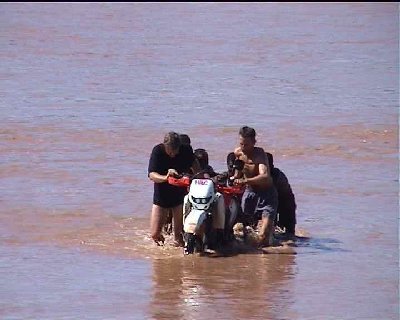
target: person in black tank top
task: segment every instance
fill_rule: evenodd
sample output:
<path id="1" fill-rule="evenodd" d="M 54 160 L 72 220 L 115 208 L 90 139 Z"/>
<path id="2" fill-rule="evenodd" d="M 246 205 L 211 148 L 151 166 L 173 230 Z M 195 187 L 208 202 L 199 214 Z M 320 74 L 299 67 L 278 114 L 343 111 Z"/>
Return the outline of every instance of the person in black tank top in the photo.
<path id="1" fill-rule="evenodd" d="M 154 146 L 149 160 L 148 171 L 148 176 L 154 183 L 153 203 L 151 217 L 151 236 L 156 243 L 164 241 L 161 231 L 167 215 L 169 211 L 172 211 L 175 243 L 176 245 L 183 246 L 182 232 L 183 228 L 182 215 L 182 210 L 183 200 L 186 193 L 186 189 L 168 184 L 168 177 L 184 173 L 188 173 L 191 170 L 196 173 L 199 169 L 197 161 L 194 156 L 192 147 L 189 145 L 182 145 L 178 134 L 174 132 L 170 132 L 165 135 L 163 143 L 158 144 Z"/>

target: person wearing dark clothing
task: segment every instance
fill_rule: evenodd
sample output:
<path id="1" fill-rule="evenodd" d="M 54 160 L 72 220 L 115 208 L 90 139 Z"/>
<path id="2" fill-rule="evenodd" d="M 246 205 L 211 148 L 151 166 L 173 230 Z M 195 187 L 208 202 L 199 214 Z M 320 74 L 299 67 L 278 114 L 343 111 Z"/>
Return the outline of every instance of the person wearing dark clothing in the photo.
<path id="1" fill-rule="evenodd" d="M 209 163 L 208 154 L 206 150 L 201 148 L 199 148 L 194 151 L 194 155 L 198 161 L 200 167 L 200 171 L 207 175 L 211 178 L 215 177 L 217 174 L 214 170 L 212 166 L 209 165 Z"/>
<path id="2" fill-rule="evenodd" d="M 165 233 L 168 234 L 168 235 L 172 233 L 172 222 L 173 218 L 172 214 L 172 210 L 170 209 L 167 214 L 165 221 L 164 228 Z M 186 134 L 179 134 L 179 138 L 181 145 L 184 145 L 191 146 L 191 141 L 190 137 Z M 191 172 L 185 172 L 188 173 L 193 173 Z"/>
<path id="3" fill-rule="evenodd" d="M 268 159 L 269 165 L 271 169 L 272 177 L 273 181 L 278 193 L 278 213 L 276 223 L 279 227 L 284 228 L 287 234 L 291 235 L 295 235 L 296 215 L 296 207 L 295 197 L 286 175 L 278 168 L 274 166 L 272 153 L 266 152 L 266 155 Z"/>
<path id="4" fill-rule="evenodd" d="M 194 156 L 192 147 L 187 145 L 182 145 L 178 134 L 174 132 L 170 132 L 165 135 L 163 143 L 154 146 L 150 157 L 148 168 L 148 176 L 154 183 L 153 204 L 151 218 L 151 236 L 156 243 L 164 241 L 161 231 L 167 215 L 170 209 L 172 211 L 174 226 L 174 236 L 176 245 L 183 246 L 182 232 L 183 228 L 182 221 L 183 200 L 186 193 L 185 189 L 168 184 L 168 177 L 188 172 L 192 169 L 195 173 L 199 170 L 197 161 Z"/>
<path id="5" fill-rule="evenodd" d="M 211 206 L 212 228 L 213 231 L 210 239 L 208 244 L 210 249 L 220 249 L 224 242 L 225 222 L 225 210 L 224 199 L 223 195 L 215 190 L 216 193 L 214 202 Z M 194 177 L 201 179 L 206 179 L 211 178 L 215 184 L 218 174 L 214 170 L 212 166 L 209 165 L 209 161 L 208 154 L 206 150 L 202 148 L 199 148 L 194 151 L 194 155 L 198 162 L 200 170 Z M 187 197 L 185 201 L 189 201 Z"/>

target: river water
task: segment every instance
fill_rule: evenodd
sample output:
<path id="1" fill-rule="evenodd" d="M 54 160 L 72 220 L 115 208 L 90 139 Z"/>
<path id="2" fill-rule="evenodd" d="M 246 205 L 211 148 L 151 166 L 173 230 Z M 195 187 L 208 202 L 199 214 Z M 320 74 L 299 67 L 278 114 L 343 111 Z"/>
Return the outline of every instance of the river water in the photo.
<path id="1" fill-rule="evenodd" d="M 0 319 L 229 319 L 399 319 L 399 7 L 396 3 L 14 3 L 1 3 L 0 11 Z M 211 165 L 218 171 L 225 170 L 225 156 L 238 144 L 238 129 L 244 125 L 255 127 L 258 145 L 273 153 L 276 166 L 285 172 L 296 195 L 298 240 L 292 254 L 243 253 L 228 257 L 184 257 L 181 250 L 171 246 L 157 247 L 148 238 L 153 184 L 147 178 L 148 159 L 153 146 L 161 141 L 165 133 L 172 130 L 190 135 L 194 148 L 207 148 Z"/>

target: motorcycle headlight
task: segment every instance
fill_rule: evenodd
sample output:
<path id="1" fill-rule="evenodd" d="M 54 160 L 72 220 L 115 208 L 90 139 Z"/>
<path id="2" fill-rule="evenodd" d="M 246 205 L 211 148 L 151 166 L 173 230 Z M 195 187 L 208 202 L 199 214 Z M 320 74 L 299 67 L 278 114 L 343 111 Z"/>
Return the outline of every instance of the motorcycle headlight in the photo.
<path id="1" fill-rule="evenodd" d="M 197 204 L 206 204 L 210 202 L 208 201 L 210 201 L 212 197 L 210 196 L 206 198 L 198 198 L 191 196 L 192 201 Z"/>

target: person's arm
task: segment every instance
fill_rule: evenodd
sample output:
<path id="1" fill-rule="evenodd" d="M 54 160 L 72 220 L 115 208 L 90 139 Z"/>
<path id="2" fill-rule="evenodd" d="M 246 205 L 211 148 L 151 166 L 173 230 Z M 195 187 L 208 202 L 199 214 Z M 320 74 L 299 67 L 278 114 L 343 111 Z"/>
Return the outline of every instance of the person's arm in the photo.
<path id="1" fill-rule="evenodd" d="M 268 164 L 260 164 L 258 165 L 259 169 L 259 175 L 255 176 L 251 178 L 243 178 L 243 183 L 252 186 L 260 187 L 264 187 L 268 188 L 272 186 L 272 180 L 271 176 L 268 171 L 269 171 L 269 169 Z"/>
<path id="2" fill-rule="evenodd" d="M 271 177 L 270 168 L 268 162 L 264 153 L 261 154 L 258 159 L 259 163 L 258 166 L 258 170 L 259 174 L 253 177 L 249 178 L 244 177 L 241 179 L 235 180 L 237 184 L 244 185 L 242 184 L 247 184 L 251 186 L 253 186 L 265 188 L 270 188 L 273 184 L 272 175 Z"/>
<path id="3" fill-rule="evenodd" d="M 153 148 L 149 161 L 148 172 L 148 176 L 153 182 L 158 183 L 162 183 L 167 182 L 169 176 L 173 176 L 177 174 L 177 171 L 174 169 L 169 169 L 166 174 L 162 174 L 159 172 L 164 172 L 163 161 L 162 150 L 159 144 Z"/>
<path id="4" fill-rule="evenodd" d="M 172 177 L 178 174 L 176 170 L 174 169 L 169 169 L 167 174 L 166 175 L 162 175 L 156 172 L 151 172 L 149 173 L 149 177 L 153 182 L 158 183 L 168 182 L 168 177 L 172 176 Z"/>

